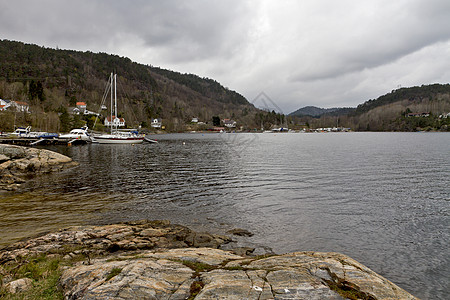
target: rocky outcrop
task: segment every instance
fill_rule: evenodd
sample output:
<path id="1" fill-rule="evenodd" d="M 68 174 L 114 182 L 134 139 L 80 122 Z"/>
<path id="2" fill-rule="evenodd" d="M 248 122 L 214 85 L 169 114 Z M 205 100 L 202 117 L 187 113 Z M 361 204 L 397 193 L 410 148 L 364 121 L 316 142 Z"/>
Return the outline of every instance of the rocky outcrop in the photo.
<path id="1" fill-rule="evenodd" d="M 111 258 L 98 260 L 89 265 L 82 265 L 66 270 L 61 277 L 61 284 L 67 299 L 189 299 L 257 299 L 417 299 L 389 281 L 345 255 L 334 253 L 300 252 L 261 258 L 244 258 L 219 249 L 204 248 L 192 249 L 188 248 L 162 251 L 145 251 L 137 255 L 121 255 Z M 111 276 L 115 269 L 116 275 Z"/>
<path id="2" fill-rule="evenodd" d="M 147 249 L 165 249 L 195 247 L 202 247 L 217 248 L 223 244 L 232 240 L 229 237 L 196 232 L 184 226 L 173 224 L 166 220 L 158 221 L 141 220 L 138 221 L 99 226 L 76 226 L 15 243 L 3 249 L 0 253 L 0 264 L 15 260 L 20 257 L 33 256 L 37 256 L 43 254 L 62 254 L 71 256 L 82 254 L 88 258 L 101 255 L 106 255 L 122 251 L 135 251 Z"/>
<path id="3" fill-rule="evenodd" d="M 0 190 L 14 190 L 18 188 L 20 184 L 24 182 L 24 177 L 44 173 L 55 172 L 75 165 L 78 163 L 73 162 L 71 158 L 55 152 L 43 149 L 39 149 L 10 145 L 0 144 Z"/>
<path id="4" fill-rule="evenodd" d="M 59 255 L 72 262 L 64 268 L 59 283 L 66 299 L 325 299 L 417 299 L 391 282 L 354 260 L 342 254 L 317 252 L 298 252 L 281 255 L 251 256 L 243 256 L 217 248 L 231 240 L 222 236 L 197 233 L 183 226 L 171 224 L 167 221 L 141 221 L 102 226 L 75 227 L 14 244 L 0 252 L 0 261 L 4 265 L 21 257 L 45 253 L 53 255 Z M 84 255 L 83 259 L 70 260 L 77 255 Z"/>

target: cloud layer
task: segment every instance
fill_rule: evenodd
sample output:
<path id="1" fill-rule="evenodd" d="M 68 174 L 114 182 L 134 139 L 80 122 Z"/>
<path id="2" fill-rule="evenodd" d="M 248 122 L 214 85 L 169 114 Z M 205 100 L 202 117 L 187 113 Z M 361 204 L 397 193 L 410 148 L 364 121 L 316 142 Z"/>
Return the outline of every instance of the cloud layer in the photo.
<path id="1" fill-rule="evenodd" d="M 450 82 L 450 0 L 382 0 L 370 1 L 343 0 L 338 2 L 331 0 L 239 1 L 198 0 L 186 1 L 178 0 L 156 1 L 82 0 L 78 1 L 56 0 L 27 1 L 23 0 L 10 1 L 0 0 L 0 38 L 21 41 L 49 47 L 111 53 L 129 57 L 135 61 L 216 79 L 224 85 L 241 93 L 251 101 L 263 90 L 286 114 L 308 104 L 322 107 L 353 106 L 386 93 L 397 87 Z"/>

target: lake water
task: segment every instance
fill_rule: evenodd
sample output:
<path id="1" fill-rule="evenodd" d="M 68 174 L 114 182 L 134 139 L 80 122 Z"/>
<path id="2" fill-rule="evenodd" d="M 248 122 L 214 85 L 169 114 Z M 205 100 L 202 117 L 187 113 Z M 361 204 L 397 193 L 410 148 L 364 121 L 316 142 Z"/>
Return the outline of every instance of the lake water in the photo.
<path id="1" fill-rule="evenodd" d="M 298 251 L 334 251 L 347 254 L 422 299 L 448 299 L 450 276 L 450 133 L 377 133 L 249 134 L 178 134 L 154 136 L 159 140 L 159 144 L 121 145 L 93 145 L 51 148 L 73 158 L 81 166 L 56 174 L 47 175 L 31 180 L 21 191 L 3 195 L 0 204 L 0 229 L 2 233 L 0 243 L 4 245 L 25 236 L 74 224 L 98 224 L 139 219 L 165 219 L 194 228 L 220 233 L 237 227 L 249 230 L 255 235 L 249 238 L 238 238 L 236 245 L 255 246 L 257 252 L 272 251 L 279 253 Z"/>

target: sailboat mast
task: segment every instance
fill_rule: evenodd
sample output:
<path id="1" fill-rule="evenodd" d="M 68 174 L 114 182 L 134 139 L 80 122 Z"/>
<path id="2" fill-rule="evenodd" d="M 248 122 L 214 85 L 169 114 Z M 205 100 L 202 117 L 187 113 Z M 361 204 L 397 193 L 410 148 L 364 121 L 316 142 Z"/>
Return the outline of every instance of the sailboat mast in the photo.
<path id="1" fill-rule="evenodd" d="M 117 119 L 118 118 L 117 113 L 117 74 L 114 74 L 114 101 L 115 99 L 114 103 L 115 107 L 114 106 L 115 111 L 115 115 Z M 117 125 L 116 126 L 116 132 L 117 130 Z M 115 123 L 117 124 L 119 123 Z"/>
<path id="2" fill-rule="evenodd" d="M 110 120 L 111 134 L 113 131 L 113 118 L 114 114 L 113 107 L 113 74 L 112 72 L 110 77 L 111 81 L 111 100 L 110 104 L 111 108 L 111 116 Z"/>

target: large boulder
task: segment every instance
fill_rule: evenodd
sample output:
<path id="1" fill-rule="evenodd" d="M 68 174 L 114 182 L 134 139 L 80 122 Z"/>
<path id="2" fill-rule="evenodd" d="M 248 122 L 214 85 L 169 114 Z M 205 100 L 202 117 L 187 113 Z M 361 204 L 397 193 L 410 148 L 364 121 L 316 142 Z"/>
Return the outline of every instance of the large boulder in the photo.
<path id="1" fill-rule="evenodd" d="M 0 144 L 0 190 L 15 190 L 24 182 L 24 178 L 33 175 L 52 172 L 59 171 L 65 168 L 77 165 L 71 158 L 55 152 L 44 149 L 39 149 L 10 145 Z"/>

